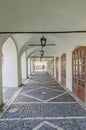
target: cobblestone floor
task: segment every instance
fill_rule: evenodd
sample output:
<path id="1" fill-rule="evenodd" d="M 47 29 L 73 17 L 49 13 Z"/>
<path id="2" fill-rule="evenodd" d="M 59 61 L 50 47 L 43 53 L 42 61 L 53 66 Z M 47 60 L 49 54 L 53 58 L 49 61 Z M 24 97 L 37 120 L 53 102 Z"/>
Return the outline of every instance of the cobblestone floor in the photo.
<path id="1" fill-rule="evenodd" d="M 0 118 L 0 130 L 86 130 L 86 111 L 67 91 L 63 88 L 46 72 L 37 72 L 33 74 L 28 81 L 28 83 L 23 86 L 17 93 L 14 97 L 14 98 L 4 110 Z"/>
<path id="2" fill-rule="evenodd" d="M 17 91 L 18 89 L 18 87 L 4 87 L 3 90 L 3 99 L 5 105 L 13 96 Z"/>

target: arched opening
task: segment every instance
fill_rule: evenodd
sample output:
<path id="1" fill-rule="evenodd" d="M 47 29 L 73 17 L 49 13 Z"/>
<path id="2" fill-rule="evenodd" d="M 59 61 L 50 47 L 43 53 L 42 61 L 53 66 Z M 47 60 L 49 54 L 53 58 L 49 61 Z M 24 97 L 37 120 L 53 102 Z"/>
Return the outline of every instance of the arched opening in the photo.
<path id="1" fill-rule="evenodd" d="M 86 60 L 85 62 L 86 56 L 86 47 L 84 46 L 82 46 L 78 48 L 73 51 L 72 56 L 72 72 L 73 86 L 73 91 L 75 94 L 76 95 L 82 100 L 85 101 L 85 93 L 86 79 Z"/>
<path id="2" fill-rule="evenodd" d="M 3 93 L 3 101 L 5 102 L 9 100 L 12 95 L 13 97 L 13 91 L 14 93 L 13 89 L 15 90 L 18 86 L 18 77 L 17 62 L 17 52 L 16 47 L 13 40 L 10 38 L 8 38 L 4 44 L 2 48 L 2 76 L 3 90 L 5 93 Z M 7 93 L 11 92 L 10 93 L 10 94 Z"/>
<path id="3" fill-rule="evenodd" d="M 23 83 L 26 79 L 27 78 L 26 73 L 26 53 L 24 52 L 21 57 L 21 67 L 22 77 L 22 81 Z"/>

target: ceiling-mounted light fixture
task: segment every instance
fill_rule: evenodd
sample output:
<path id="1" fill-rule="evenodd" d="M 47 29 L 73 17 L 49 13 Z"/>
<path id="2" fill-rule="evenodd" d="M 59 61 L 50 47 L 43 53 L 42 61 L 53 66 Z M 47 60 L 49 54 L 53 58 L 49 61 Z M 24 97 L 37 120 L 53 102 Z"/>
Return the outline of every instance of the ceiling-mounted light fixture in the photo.
<path id="1" fill-rule="evenodd" d="M 41 47 L 50 46 L 54 46 L 57 45 L 53 43 L 51 44 L 47 43 L 46 45 L 47 39 L 48 38 L 44 37 L 44 33 L 40 39 L 41 44 L 29 44 L 29 46 L 43 46 Z"/>
<path id="2" fill-rule="evenodd" d="M 42 49 L 40 52 L 41 57 L 45 56 L 44 55 L 44 51 Z"/>
<path id="3" fill-rule="evenodd" d="M 29 46 L 42 46 L 43 47 L 48 46 L 52 46 L 57 45 L 53 43 L 51 44 L 47 43 L 46 45 L 47 39 L 48 38 L 44 37 L 44 33 L 40 39 L 41 44 L 29 44 Z"/>
<path id="4" fill-rule="evenodd" d="M 42 57 L 40 57 L 40 62 L 42 62 Z"/>
<path id="5" fill-rule="evenodd" d="M 40 40 L 41 44 L 41 46 L 44 46 L 42 47 L 46 46 L 46 41 L 48 40 L 44 37 L 44 33 Z"/>

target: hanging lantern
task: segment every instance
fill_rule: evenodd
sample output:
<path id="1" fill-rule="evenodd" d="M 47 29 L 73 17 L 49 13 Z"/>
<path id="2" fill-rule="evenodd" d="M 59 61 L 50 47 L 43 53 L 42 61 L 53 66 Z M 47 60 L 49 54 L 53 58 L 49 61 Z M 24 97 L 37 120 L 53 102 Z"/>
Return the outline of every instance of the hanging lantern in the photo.
<path id="1" fill-rule="evenodd" d="M 40 38 L 41 46 L 43 46 L 43 48 L 46 44 L 47 39 L 43 36 L 42 36 L 41 40 Z"/>
<path id="2" fill-rule="evenodd" d="M 43 57 L 44 53 L 44 51 L 42 49 L 40 52 L 41 57 Z"/>

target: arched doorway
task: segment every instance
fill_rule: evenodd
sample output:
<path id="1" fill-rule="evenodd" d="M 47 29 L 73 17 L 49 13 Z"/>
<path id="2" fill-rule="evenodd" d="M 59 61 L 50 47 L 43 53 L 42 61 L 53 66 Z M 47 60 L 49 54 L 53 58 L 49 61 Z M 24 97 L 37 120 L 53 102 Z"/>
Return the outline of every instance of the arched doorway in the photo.
<path id="1" fill-rule="evenodd" d="M 73 51 L 72 56 L 72 76 L 73 82 L 72 83 L 73 87 L 73 91 L 75 94 L 76 95 L 82 100 L 85 101 L 85 93 L 86 79 L 86 47 L 82 46 L 78 48 Z"/>
<path id="2" fill-rule="evenodd" d="M 18 77 L 17 62 L 17 51 L 14 41 L 13 42 L 12 38 L 8 38 L 4 44 L 3 43 L 2 50 L 2 78 L 3 88 L 3 92 L 6 92 L 4 93 L 3 94 L 3 98 L 4 102 L 8 101 L 11 97 L 11 95 L 12 97 L 14 93 L 14 89 L 16 92 L 18 85 Z"/>
<path id="3" fill-rule="evenodd" d="M 3 76 L 3 86 L 10 87 L 14 87 L 18 86 L 18 82 L 17 67 L 17 53 L 15 45 L 12 39 L 10 38 L 8 38 L 6 42 L 4 44 L 2 48 L 3 58 L 2 68 L 3 74 L 2 72 Z"/>
<path id="4" fill-rule="evenodd" d="M 61 84 L 64 86 L 66 86 L 66 54 L 63 54 L 61 57 Z"/>

